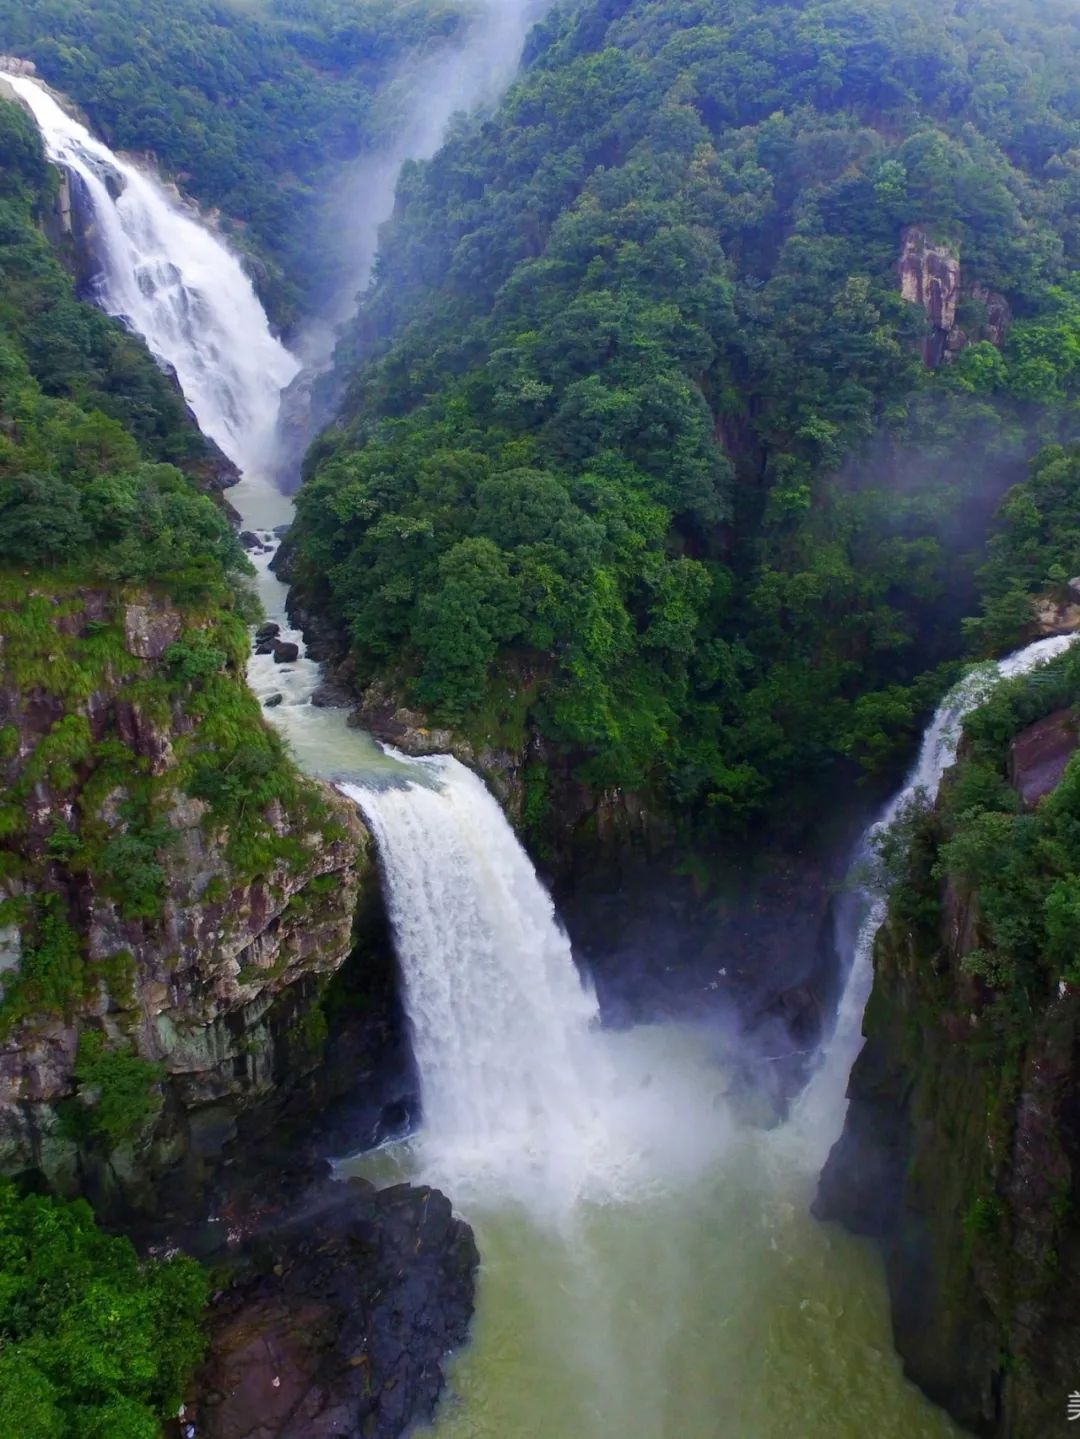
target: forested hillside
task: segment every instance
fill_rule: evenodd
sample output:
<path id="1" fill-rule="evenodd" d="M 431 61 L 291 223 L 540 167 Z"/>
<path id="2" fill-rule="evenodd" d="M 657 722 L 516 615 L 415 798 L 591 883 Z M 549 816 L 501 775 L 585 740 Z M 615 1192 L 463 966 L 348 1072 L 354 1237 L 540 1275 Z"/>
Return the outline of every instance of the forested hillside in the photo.
<path id="1" fill-rule="evenodd" d="M 32 59 L 45 79 L 85 108 L 95 129 L 114 148 L 152 152 L 205 207 L 215 207 L 275 270 L 261 285 L 282 321 L 310 314 L 337 280 L 333 261 L 341 255 L 312 250 L 312 234 L 320 204 L 340 178 L 343 164 L 387 139 L 400 119 L 391 98 L 376 98 L 407 58 L 458 33 L 466 12 L 453 0 L 264 0 L 149 0 L 0 0 L 0 52 Z"/>
<path id="2" fill-rule="evenodd" d="M 960 618 L 975 607 L 988 516 L 1044 443 L 1070 436 L 1080 380 L 1080 292 L 1070 274 L 1079 250 L 1080 18 L 1073 4 L 1011 0 L 703 0 L 593 0 L 556 9 L 531 39 L 527 71 L 496 115 L 461 127 L 431 164 L 407 167 L 374 284 L 340 360 L 351 377 L 343 423 L 316 447 L 300 502 L 296 572 L 308 605 L 330 613 L 347 634 L 361 682 L 380 677 L 439 720 L 522 747 L 530 734 L 592 787 L 638 788 L 686 818 L 729 834 L 857 760 L 880 765 L 906 745 L 940 680 L 934 668 L 962 653 Z M 544 765 L 532 772 L 543 805 Z"/>
<path id="3" fill-rule="evenodd" d="M 99 312 L 74 301 L 71 283 L 40 230 L 52 217 L 58 179 L 45 163 L 36 127 L 22 109 L 0 101 L 0 645 L 3 651 L 0 708 L 0 945 L 5 973 L 0 998 L 0 1038 L 9 1088 L 31 1089 L 18 1075 L 19 1060 L 32 1067 L 37 1033 L 134 986 L 132 955 L 91 963 L 85 913 L 73 898 L 80 885 L 116 898 L 128 915 L 158 913 L 165 897 L 168 829 L 154 809 L 155 783 L 137 752 L 138 715 L 186 698 L 192 688 L 184 673 L 150 686 L 123 646 L 123 627 L 108 600 L 143 595 L 142 584 L 194 607 L 207 637 L 230 626 L 234 578 L 247 566 L 218 504 L 196 485 L 221 464 L 193 425 L 182 401 L 142 346 Z M 202 1351 L 198 1317 L 207 1296 L 207 1281 L 193 1260 L 141 1264 L 129 1242 L 97 1231 L 90 1208 L 18 1193 L 0 1181 L 0 1385 L 3 1433 L 57 1439 L 73 1435 L 148 1436 L 177 1408 L 188 1373 Z M 83 1144 L 111 1151 L 157 1113 L 159 1068 L 139 1058 L 124 1038 L 91 1025 L 79 1043 L 78 1080 L 84 1098 L 68 1107 Z M 5 1095 L 0 1147 L 5 1172 L 26 1168 Z M 201 650 L 204 693 L 237 690 L 206 642 Z M 99 725 L 110 687 L 130 702 L 128 727 Z M 219 758 L 203 754 L 192 770 L 216 775 Z M 246 712 L 250 736 L 261 728 L 253 702 Z"/>

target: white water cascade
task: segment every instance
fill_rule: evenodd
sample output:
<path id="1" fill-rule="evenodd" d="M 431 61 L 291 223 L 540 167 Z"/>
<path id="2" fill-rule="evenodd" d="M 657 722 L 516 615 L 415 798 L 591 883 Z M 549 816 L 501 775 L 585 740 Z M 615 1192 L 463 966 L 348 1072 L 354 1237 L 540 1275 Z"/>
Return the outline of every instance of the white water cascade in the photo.
<path id="1" fill-rule="evenodd" d="M 5 83 L 29 106 L 40 128 L 49 158 L 78 179 L 85 188 L 96 224 L 95 248 L 103 268 L 96 287 L 99 305 L 141 335 L 154 355 L 174 369 L 183 393 L 203 430 L 244 471 L 259 467 L 273 436 L 282 388 L 297 374 L 299 363 L 272 334 L 265 315 L 241 263 L 218 237 L 167 196 L 161 184 L 117 156 L 79 124 L 39 83 L 25 76 L 4 76 Z"/>
<path id="2" fill-rule="evenodd" d="M 339 786 L 358 802 L 376 836 L 422 1089 L 424 1121 L 413 1146 L 420 1169 L 460 1199 L 520 1201 L 536 1214 L 563 1218 L 581 1201 L 627 1197 L 712 1155 L 726 1118 L 686 1082 L 685 1071 L 634 1055 L 633 1041 L 601 1032 L 596 997 L 578 972 L 550 898 L 501 809 L 479 778 L 453 758 L 442 756 L 407 763 L 390 779 Z"/>
<path id="3" fill-rule="evenodd" d="M 589 1125 L 588 1101 L 593 1041 L 589 1031 L 599 1015 L 595 997 L 580 980 L 552 904 L 495 800 L 477 777 L 450 757 L 417 762 L 418 783 L 389 783 L 378 789 L 341 785 L 362 807 L 376 836 L 403 977 L 417 1063 L 423 1084 L 424 1130 L 435 1163 L 450 1161 L 461 1174 L 517 1169 L 533 1180 L 566 1145 L 566 1139 Z"/>
<path id="4" fill-rule="evenodd" d="M 876 846 L 881 836 L 921 800 L 935 800 L 945 772 L 954 764 L 964 719 L 987 698 L 999 681 L 1026 674 L 1068 649 L 1080 636 L 1068 635 L 1042 638 L 996 663 L 988 663 L 972 670 L 944 698 L 923 735 L 919 753 L 903 787 L 893 796 L 864 834 L 856 851 L 854 869 L 859 887 L 855 924 L 841 924 L 837 937 L 841 960 L 849 966 L 833 1032 L 822 1051 L 818 1069 L 791 1112 L 785 1139 L 801 1149 L 805 1165 L 817 1173 L 839 1135 L 845 1117 L 847 1080 L 863 1044 L 862 1020 L 873 982 L 873 952 L 876 936 L 886 917 L 889 895 L 876 875 L 880 868 Z M 841 919 L 850 921 L 851 909 Z"/>

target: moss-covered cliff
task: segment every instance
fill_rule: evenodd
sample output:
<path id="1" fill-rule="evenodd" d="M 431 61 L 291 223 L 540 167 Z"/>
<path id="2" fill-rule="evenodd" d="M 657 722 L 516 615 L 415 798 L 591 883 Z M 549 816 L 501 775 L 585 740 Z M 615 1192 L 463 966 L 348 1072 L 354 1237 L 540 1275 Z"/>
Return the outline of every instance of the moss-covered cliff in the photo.
<path id="1" fill-rule="evenodd" d="M 824 1173 L 818 1210 L 882 1241 L 887 1262 L 897 1343 L 911 1376 L 973 1432 L 1007 1439 L 1040 1439 L 1068 1431 L 1067 1396 L 1077 1388 L 1076 1359 L 1080 1351 L 1080 1299 L 1074 1282 L 1080 1260 L 1080 981 L 1074 900 L 1080 863 L 1080 762 L 1074 760 L 1080 665 L 1070 656 L 1029 679 L 1011 684 L 969 720 L 959 760 L 936 807 L 917 818 L 875 956 L 875 985 L 865 1024 L 867 1042 L 852 1074 L 847 1125 Z"/>
<path id="2" fill-rule="evenodd" d="M 317 1004 L 325 979 L 350 956 L 359 889 L 377 887 L 365 832 L 352 805 L 300 774 L 243 681 L 252 604 L 244 581 L 249 566 L 213 492 L 218 455 L 201 437 L 176 389 L 136 338 L 77 298 L 49 234 L 66 254 L 62 223 L 56 232 L 58 185 L 31 120 L 16 106 L 0 100 L 0 999 L 0 1172 L 37 1171 L 55 1189 L 154 1208 L 154 1180 L 220 1151 L 240 1110 L 311 1068 L 321 1054 L 327 1024 Z"/>
<path id="3" fill-rule="evenodd" d="M 273 1078 L 275 1015 L 291 986 L 328 975 L 349 955 L 358 888 L 370 869 L 367 837 L 352 806 L 297 773 L 242 681 L 247 638 L 243 622 L 212 607 L 183 607 L 143 589 L 89 589 L 53 579 L 44 587 L 10 575 L 0 587 L 2 777 L 4 992 L 0 1007 L 0 1166 L 9 1171 L 37 1167 L 59 1188 L 76 1188 L 80 1149 L 145 1148 L 154 1134 L 177 1137 L 176 1111 L 265 1094 Z M 317 1057 L 318 1020 L 308 1021 L 311 1057 Z"/>

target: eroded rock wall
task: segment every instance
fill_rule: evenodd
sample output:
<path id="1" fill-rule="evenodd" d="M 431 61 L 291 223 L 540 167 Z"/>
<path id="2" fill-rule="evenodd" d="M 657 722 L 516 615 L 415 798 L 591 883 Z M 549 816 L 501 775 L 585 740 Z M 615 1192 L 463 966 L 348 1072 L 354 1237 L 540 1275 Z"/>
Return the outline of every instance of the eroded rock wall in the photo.
<path id="1" fill-rule="evenodd" d="M 986 340 L 999 348 L 1003 345 L 1012 321 L 1012 311 L 1006 299 L 964 272 L 960 258 L 949 243 L 932 239 L 925 226 L 912 224 L 903 230 L 898 268 L 901 293 L 904 299 L 920 307 L 926 316 L 927 328 L 923 344 L 923 360 L 929 368 L 935 368 L 952 359 L 971 343 Z"/>
<path id="2" fill-rule="evenodd" d="M 240 1114 L 319 1061 L 326 1026 L 316 1006 L 326 982 L 353 952 L 358 904 L 379 894 L 370 838 L 354 807 L 329 788 L 304 779 L 274 747 L 240 673 L 246 637 L 238 621 L 224 637 L 213 615 L 188 611 L 150 593 L 73 590 L 8 592 L 0 612 L 0 776 L 5 790 L 0 847 L 0 910 L 4 996 L 0 1006 L 0 1172 L 39 1171 L 50 1185 L 69 1193 L 116 1181 L 138 1207 L 157 1178 L 196 1156 L 219 1153 Z M 126 1126 L 110 1116 L 120 1098 L 109 1089 L 140 1077 L 151 1092 L 147 1112 Z M 87 1036 L 105 1053 L 139 1061 L 131 1074 L 87 1063 Z M 211 689 L 188 672 L 213 667 Z"/>
<path id="3" fill-rule="evenodd" d="M 947 837 L 938 808 L 916 835 L 909 877 L 896 893 L 874 951 L 875 982 L 863 1029 L 868 1039 L 851 1075 L 847 1123 L 822 1176 L 816 1212 L 879 1241 L 886 1259 L 896 1342 L 909 1376 L 971 1432 L 999 1439 L 1043 1439 L 1070 1433 L 1066 1399 L 1077 1387 L 1077 1357 L 1080 1353 L 1080 1294 L 1073 1280 L 1080 1269 L 1080 990 L 1062 981 L 1012 1014 L 969 962 L 985 942 L 978 904 L 959 885 L 938 878 L 941 846 Z M 1074 714 L 1060 711 L 1029 727 L 1010 744 L 1006 773 L 1029 811 L 1053 791 L 1078 743 Z"/>

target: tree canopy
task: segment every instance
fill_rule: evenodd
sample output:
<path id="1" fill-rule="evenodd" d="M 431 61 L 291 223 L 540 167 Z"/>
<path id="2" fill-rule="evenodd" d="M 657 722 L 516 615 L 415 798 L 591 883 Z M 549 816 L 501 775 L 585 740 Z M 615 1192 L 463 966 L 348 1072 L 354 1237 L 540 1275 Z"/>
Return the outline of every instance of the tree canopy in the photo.
<path id="1" fill-rule="evenodd" d="M 43 77 L 84 107 L 95 128 L 113 148 L 152 153 L 203 205 L 220 209 L 240 243 L 247 237 L 261 259 L 260 286 L 283 322 L 310 311 L 335 283 L 338 247 L 312 247 L 312 236 L 320 203 L 339 181 L 342 165 L 384 141 L 399 115 L 387 85 L 408 59 L 457 35 L 466 12 L 456 0 L 223 0 L 0 0 L 0 51 L 33 59 Z"/>
<path id="2" fill-rule="evenodd" d="M 295 530 L 299 585 L 349 633 L 360 679 L 385 676 L 440 718 L 475 731 L 511 715 L 593 785 L 645 787 L 670 808 L 728 833 L 850 761 L 885 762 L 907 743 L 938 683 L 934 667 L 961 654 L 960 617 L 974 605 L 987 517 L 1042 442 L 1068 437 L 1080 391 L 1073 344 L 1076 156 L 1080 154 L 1080 18 L 1072 4 L 920 0 L 588 1 L 555 9 L 530 38 L 527 69 L 496 114 L 464 122 L 430 163 L 407 165 L 372 287 L 338 357 L 348 394 L 340 425 L 313 448 Z M 901 296 L 896 266 L 910 226 L 962 265 L 957 348 L 933 371 L 922 362 L 928 316 Z M 1012 313 L 1012 327 L 990 323 L 994 305 Z"/>
<path id="3" fill-rule="evenodd" d="M 14 1439 L 159 1439 L 162 1421 L 176 1414 L 187 1378 L 204 1349 L 198 1320 L 208 1293 L 208 1282 L 198 1263 L 186 1258 L 141 1264 L 129 1240 L 101 1232 L 85 1202 L 67 1203 L 36 1195 L 21 1196 L 9 1181 L 0 1179 L 0 1435 Z"/>

